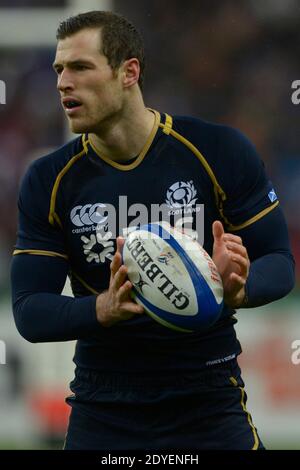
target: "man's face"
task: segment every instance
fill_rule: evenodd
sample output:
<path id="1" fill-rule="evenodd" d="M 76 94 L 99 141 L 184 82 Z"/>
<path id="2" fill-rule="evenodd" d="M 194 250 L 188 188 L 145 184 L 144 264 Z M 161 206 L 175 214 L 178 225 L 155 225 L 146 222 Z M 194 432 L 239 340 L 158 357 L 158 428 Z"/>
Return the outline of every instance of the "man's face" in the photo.
<path id="1" fill-rule="evenodd" d="M 57 87 L 60 93 L 62 104 L 67 115 L 72 133 L 79 133 L 90 132 L 96 133 L 121 111 L 123 103 L 123 89 L 121 79 L 121 69 L 113 71 L 106 58 L 101 52 L 101 36 L 98 29 L 85 29 L 58 42 L 55 60 L 53 65 L 58 75 Z"/>

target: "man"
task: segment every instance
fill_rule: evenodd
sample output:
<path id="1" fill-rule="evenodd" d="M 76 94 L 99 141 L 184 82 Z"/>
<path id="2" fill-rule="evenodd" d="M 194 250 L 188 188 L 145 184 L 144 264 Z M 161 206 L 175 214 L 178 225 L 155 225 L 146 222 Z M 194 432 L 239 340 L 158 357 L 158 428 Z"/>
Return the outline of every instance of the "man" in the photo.
<path id="1" fill-rule="evenodd" d="M 144 52 L 141 38 L 133 26 L 125 19 L 112 13 L 95 11 L 75 16 L 60 24 L 57 34 L 58 43 L 54 65 L 59 93 L 72 131 L 82 135 L 58 150 L 34 162 L 24 178 L 19 199 L 19 230 L 12 270 L 13 307 L 16 324 L 21 334 L 31 342 L 78 340 L 74 361 L 76 365 L 75 378 L 71 384 L 73 395 L 66 400 L 72 407 L 65 449 L 150 449 L 173 448 L 222 449 L 257 449 L 263 447 L 246 406 L 246 397 L 236 357 L 242 351 L 233 329 L 235 308 L 263 305 L 284 296 L 292 289 L 294 281 L 293 258 L 290 252 L 286 226 L 275 192 L 265 174 L 263 165 L 249 141 L 236 130 L 189 117 L 172 117 L 145 107 L 141 91 L 144 74 Z M 137 203 L 145 205 L 150 214 L 151 205 L 167 202 L 170 208 L 179 207 L 183 221 L 192 219 L 193 229 L 197 221 L 196 203 L 204 204 L 204 248 L 212 255 L 223 281 L 225 302 L 221 319 L 207 331 L 186 334 L 169 330 L 152 320 L 130 297 L 131 285 L 121 255 L 124 238 L 116 237 L 108 221 L 108 208 L 112 207 L 122 216 L 121 197 L 126 196 L 128 209 Z M 67 275 L 69 273 L 75 298 L 60 296 Z M 130 226 L 136 214 L 131 212 L 127 222 Z M 115 233 L 123 234 L 120 223 Z"/>

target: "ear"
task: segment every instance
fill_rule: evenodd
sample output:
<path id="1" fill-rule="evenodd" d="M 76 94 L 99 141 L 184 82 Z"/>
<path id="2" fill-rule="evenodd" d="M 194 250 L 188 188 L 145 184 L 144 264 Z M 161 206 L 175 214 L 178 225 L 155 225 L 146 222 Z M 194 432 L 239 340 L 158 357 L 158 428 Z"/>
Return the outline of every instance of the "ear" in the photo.
<path id="1" fill-rule="evenodd" d="M 133 58 L 126 60 L 123 65 L 123 84 L 125 88 L 129 87 L 137 83 L 139 79 L 140 73 L 140 65 L 138 59 L 134 58 Z"/>

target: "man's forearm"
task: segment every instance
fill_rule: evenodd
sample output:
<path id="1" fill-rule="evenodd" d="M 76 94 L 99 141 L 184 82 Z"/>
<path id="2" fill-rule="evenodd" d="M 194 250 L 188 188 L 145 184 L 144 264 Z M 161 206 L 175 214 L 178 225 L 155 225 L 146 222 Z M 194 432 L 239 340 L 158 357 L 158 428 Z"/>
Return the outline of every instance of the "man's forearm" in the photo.
<path id="1" fill-rule="evenodd" d="M 295 281 L 294 262 L 292 255 L 289 253 L 273 253 L 264 256 L 252 262 L 250 266 L 250 270 L 248 279 L 246 283 L 246 295 L 241 308 L 249 308 L 261 306 L 282 298 L 290 292 L 294 286 Z"/>
<path id="2" fill-rule="evenodd" d="M 14 311 L 15 321 L 19 332 L 25 339 L 31 342 L 46 342 L 74 340 L 87 337 L 100 325 L 97 321 L 95 308 L 96 296 L 91 296 L 74 299 L 70 297 L 46 293 L 35 293 L 27 296 L 14 304 Z"/>
<path id="3" fill-rule="evenodd" d="M 30 342 L 45 342 L 74 340 L 88 337 L 95 332 L 96 328 L 101 327 L 97 320 L 96 313 L 96 296 L 94 295 L 78 298 L 74 298 L 60 295 L 63 288 L 69 267 L 62 258 L 22 254 L 14 257 L 12 264 L 11 280 L 14 318 L 20 334 Z"/>

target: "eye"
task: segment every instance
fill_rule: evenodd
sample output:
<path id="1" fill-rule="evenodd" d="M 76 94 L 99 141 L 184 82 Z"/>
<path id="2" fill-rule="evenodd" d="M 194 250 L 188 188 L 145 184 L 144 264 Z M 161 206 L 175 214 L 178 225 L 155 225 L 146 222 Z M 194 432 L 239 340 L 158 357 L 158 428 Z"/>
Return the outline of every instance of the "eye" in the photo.
<path id="1" fill-rule="evenodd" d="M 88 69 L 89 68 L 85 65 L 84 65 L 79 64 L 75 66 L 75 69 L 81 71 Z"/>

